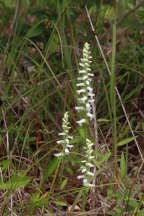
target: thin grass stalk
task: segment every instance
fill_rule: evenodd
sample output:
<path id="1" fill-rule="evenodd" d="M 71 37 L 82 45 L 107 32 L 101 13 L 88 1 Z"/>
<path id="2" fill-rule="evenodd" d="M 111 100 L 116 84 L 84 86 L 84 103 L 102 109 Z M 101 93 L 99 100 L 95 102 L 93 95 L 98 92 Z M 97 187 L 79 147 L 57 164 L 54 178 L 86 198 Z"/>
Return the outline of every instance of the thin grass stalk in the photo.
<path id="1" fill-rule="evenodd" d="M 117 94 L 119 100 L 124 113 L 126 119 L 130 129 L 132 136 L 136 136 L 135 135 L 131 126 L 131 124 L 129 120 L 129 118 L 124 105 L 123 104 L 120 93 L 119 92 L 117 87 L 115 85 L 115 90 Z M 95 34 L 95 39 L 97 43 L 99 49 L 105 64 L 108 72 L 109 74 L 110 76 L 111 74 L 111 72 L 105 56 L 103 50 L 101 46 L 97 35 Z M 96 33 L 94 32 L 96 32 L 93 24 L 89 13 L 88 10 L 87 6 L 85 4 L 85 7 L 87 15 L 92 31 L 92 32 Z M 138 143 L 136 138 L 135 137 L 134 141 L 136 145 L 142 161 L 144 164 L 144 160 L 143 155 L 141 151 Z"/>
<path id="2" fill-rule="evenodd" d="M 82 195 L 83 191 L 83 189 L 81 189 L 77 195 L 74 201 L 70 210 L 70 212 L 73 212 L 75 208 L 75 207 L 79 201 Z M 71 213 L 69 213 L 69 216 L 73 214 Z"/>
<path id="3" fill-rule="evenodd" d="M 31 40 L 30 39 L 25 37 L 26 40 L 28 41 L 34 46 L 41 56 L 45 63 L 52 75 L 54 79 L 60 88 L 62 88 L 62 87 L 59 81 L 55 75 L 53 71 L 50 66 L 50 65 L 44 56 L 41 51 L 36 44 L 37 43 L 35 43 Z"/>
<path id="4" fill-rule="evenodd" d="M 112 59 L 111 68 L 110 85 L 110 99 L 112 111 L 112 126 L 113 142 L 113 146 L 114 162 L 114 167 L 115 173 L 116 175 L 117 159 L 117 131 L 116 124 L 117 120 L 116 113 L 116 94 L 115 89 L 116 83 L 115 66 L 116 49 L 116 2 L 114 2 L 114 11 L 113 24 L 112 31 L 113 29 L 112 36 Z"/>
<path id="5" fill-rule="evenodd" d="M 85 207 L 86 199 L 88 191 L 87 189 L 84 189 L 82 195 L 82 212 L 85 212 Z M 85 216 L 83 213 L 82 216 Z"/>

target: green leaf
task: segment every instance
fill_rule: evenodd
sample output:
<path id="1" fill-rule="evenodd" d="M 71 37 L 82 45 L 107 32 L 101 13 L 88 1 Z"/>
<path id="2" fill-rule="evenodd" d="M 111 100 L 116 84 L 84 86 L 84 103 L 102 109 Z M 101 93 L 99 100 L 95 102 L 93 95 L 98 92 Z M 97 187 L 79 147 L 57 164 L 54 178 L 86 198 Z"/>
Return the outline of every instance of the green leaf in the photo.
<path id="1" fill-rule="evenodd" d="M 38 201 L 39 200 L 41 196 L 40 197 L 40 192 L 38 191 L 36 192 L 32 195 L 31 200 L 33 203 Z"/>
<path id="2" fill-rule="evenodd" d="M 15 3 L 16 5 L 15 1 L 11 0 L 4 0 L 4 3 L 6 7 L 11 8 L 15 7 Z"/>
<path id="3" fill-rule="evenodd" d="M 51 174 L 53 173 L 57 166 L 59 160 L 60 159 L 56 157 L 52 160 L 50 161 L 52 162 L 48 163 L 48 164 L 44 171 L 43 177 L 40 185 L 42 186 Z"/>
<path id="4" fill-rule="evenodd" d="M 129 132 L 130 128 L 129 129 L 129 125 L 125 127 L 123 131 L 119 134 L 119 139 L 121 139 L 126 136 Z"/>
<path id="5" fill-rule="evenodd" d="M 135 199 L 132 199 L 128 200 L 127 206 L 127 210 L 130 211 L 134 211 L 138 206 L 139 205 L 137 200 Z"/>
<path id="6" fill-rule="evenodd" d="M 136 136 L 132 136 L 134 137 L 127 138 L 117 143 L 118 148 L 120 146 L 122 146 L 136 139 L 138 137 Z"/>
<path id="7" fill-rule="evenodd" d="M 109 122 L 110 120 L 102 118 L 100 118 L 99 117 L 98 122 Z"/>
<path id="8" fill-rule="evenodd" d="M 95 160 L 94 163 L 98 169 L 100 169 L 100 165 L 98 161 Z"/>
<path id="9" fill-rule="evenodd" d="M 67 173 L 68 173 L 72 176 L 73 175 L 73 171 L 70 167 L 66 167 L 65 169 Z"/>
<path id="10" fill-rule="evenodd" d="M 100 164 L 107 160 L 108 160 L 109 156 L 110 158 L 111 152 L 107 152 L 101 159 L 99 162 Z"/>
<path id="11" fill-rule="evenodd" d="M 56 205 L 63 206 L 67 206 L 67 203 L 60 201 L 58 201 L 54 203 L 58 204 Z"/>
<path id="12" fill-rule="evenodd" d="M 15 189 L 23 187 L 28 184 L 31 180 L 31 178 L 26 176 L 21 176 L 15 175 L 11 177 L 11 181 L 9 182 L 4 183 L 0 183 L 0 189 L 6 189 L 6 190 L 10 189 L 15 190 Z"/>
<path id="13" fill-rule="evenodd" d="M 7 183 L 0 183 L 0 189 L 5 189 L 6 190 L 10 189 L 11 185 L 9 182 L 5 182 Z"/>
<path id="14" fill-rule="evenodd" d="M 123 98 L 123 103 L 124 103 L 130 99 L 134 94 L 135 96 L 135 93 L 140 91 L 143 87 L 143 85 L 137 85 L 137 88 L 134 89 L 129 92 L 129 95 L 128 93 L 124 99 Z"/>
<path id="15" fill-rule="evenodd" d="M 21 176 L 15 175 L 11 177 L 11 185 L 13 190 L 18 189 L 16 188 L 20 188 L 26 186 L 28 183 L 29 185 L 29 183 L 31 180 L 31 178 L 27 176 Z"/>
<path id="16" fill-rule="evenodd" d="M 29 38 L 36 37 L 42 34 L 44 30 L 42 26 L 36 26 L 38 27 L 32 30 L 34 31 L 29 31 L 29 33 L 27 35 Z"/>
<path id="17" fill-rule="evenodd" d="M 144 214 L 144 209 L 142 209 L 142 211 L 141 209 L 139 213 L 137 213 L 137 216 L 143 216 Z"/>
<path id="18" fill-rule="evenodd" d="M 0 163 L 0 167 L 2 171 L 6 170 L 8 166 L 11 162 L 11 160 L 9 158 L 8 160 L 4 160 L 1 162 Z"/>
<path id="19" fill-rule="evenodd" d="M 68 180 L 67 179 L 66 177 L 61 184 L 60 186 L 60 190 L 63 190 L 65 186 L 66 185 Z"/>
<path id="20" fill-rule="evenodd" d="M 79 128 L 79 131 L 81 140 L 84 139 L 85 139 L 86 135 L 86 131 L 84 127 L 80 127 L 82 128 Z"/>
<path id="21" fill-rule="evenodd" d="M 120 166 L 120 177 L 122 178 L 126 176 L 127 174 L 126 165 L 125 156 L 124 158 L 124 154 L 123 151 L 121 155 Z"/>

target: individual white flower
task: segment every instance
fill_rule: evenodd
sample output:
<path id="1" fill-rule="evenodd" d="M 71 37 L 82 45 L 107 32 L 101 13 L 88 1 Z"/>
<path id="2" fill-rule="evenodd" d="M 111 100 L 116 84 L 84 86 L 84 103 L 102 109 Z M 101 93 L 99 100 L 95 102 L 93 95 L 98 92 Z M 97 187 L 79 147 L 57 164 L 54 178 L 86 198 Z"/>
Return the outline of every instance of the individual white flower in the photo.
<path id="1" fill-rule="evenodd" d="M 84 86 L 84 83 L 77 83 L 76 86 L 79 87 Z"/>
<path id="2" fill-rule="evenodd" d="M 84 81 L 88 79 L 88 76 L 86 75 L 82 77 L 78 77 L 77 80 L 80 81 L 80 80 Z"/>
<path id="3" fill-rule="evenodd" d="M 83 98 L 78 98 L 78 101 L 81 103 L 85 103 L 87 99 L 87 97 L 85 96 L 81 97 Z"/>
<path id="4" fill-rule="evenodd" d="M 94 115 L 89 112 L 88 111 L 87 116 L 91 119 L 95 118 L 94 117 Z"/>
<path id="5" fill-rule="evenodd" d="M 87 72 L 84 70 L 79 70 L 79 74 L 85 74 Z"/>
<path id="6" fill-rule="evenodd" d="M 86 179 L 83 180 L 83 185 L 86 187 L 94 187 L 96 185 L 88 183 L 88 180 Z"/>
<path id="7" fill-rule="evenodd" d="M 62 153 L 58 153 L 53 155 L 57 156 L 55 157 L 60 157 L 65 155 Z"/>
<path id="8" fill-rule="evenodd" d="M 77 106 L 74 108 L 78 111 L 83 111 L 84 109 L 85 108 L 81 106 Z"/>
<path id="9" fill-rule="evenodd" d="M 88 77 L 89 76 L 93 77 L 94 75 L 95 74 L 88 73 Z"/>
<path id="10" fill-rule="evenodd" d="M 63 136 L 65 135 L 65 132 L 60 132 L 62 133 L 58 133 L 58 135 Z"/>
<path id="11" fill-rule="evenodd" d="M 95 166 L 91 163 L 87 162 L 86 165 L 90 167 L 94 167 Z"/>
<path id="12" fill-rule="evenodd" d="M 61 144 L 65 141 L 61 140 L 56 141 L 57 144 Z"/>
<path id="13" fill-rule="evenodd" d="M 82 175 L 80 175 L 76 177 L 78 178 L 76 179 L 82 179 L 86 176 Z"/>
<path id="14" fill-rule="evenodd" d="M 81 90 L 77 90 L 78 95 L 79 94 L 84 93 L 87 91 L 84 89 L 79 89 Z"/>
<path id="15" fill-rule="evenodd" d="M 80 126 L 85 123 L 86 123 L 86 119 L 82 119 L 76 122 L 80 125 Z"/>
<path id="16" fill-rule="evenodd" d="M 89 171 L 87 171 L 87 175 L 91 176 L 95 176 L 93 175 L 95 174 Z"/>

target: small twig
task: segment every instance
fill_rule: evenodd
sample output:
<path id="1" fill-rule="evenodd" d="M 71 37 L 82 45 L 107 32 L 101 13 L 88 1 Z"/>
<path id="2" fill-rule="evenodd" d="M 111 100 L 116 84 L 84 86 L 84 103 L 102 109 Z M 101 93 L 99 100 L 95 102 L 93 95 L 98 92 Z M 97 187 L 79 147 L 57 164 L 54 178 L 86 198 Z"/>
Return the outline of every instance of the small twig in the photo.
<path id="1" fill-rule="evenodd" d="M 5 129 L 7 130 L 6 134 L 7 146 L 7 151 L 8 157 L 10 160 L 10 149 L 9 145 L 10 147 L 9 142 L 9 137 L 8 128 L 6 122 L 4 110 L 2 108 L 2 114 L 4 122 Z M 13 205 L 13 198 L 11 194 L 10 199 L 11 208 Z M 8 175 L 10 181 L 10 167 L 8 164 Z"/>
<path id="2" fill-rule="evenodd" d="M 144 119 L 144 114 L 141 109 L 139 109 L 135 102 L 132 101 L 131 103 L 138 111 L 141 117 Z"/>
<path id="3" fill-rule="evenodd" d="M 16 6 L 14 16 L 10 26 L 10 28 L 13 32 L 15 21 L 16 23 L 17 14 L 18 14 L 19 0 L 16 0 Z"/>
<path id="4" fill-rule="evenodd" d="M 96 32 L 91 19 L 90 15 L 88 11 L 87 6 L 85 6 L 86 11 L 89 22 L 93 33 L 94 33 L 97 44 L 99 49 L 102 56 L 107 69 L 110 76 L 111 76 L 111 72 L 106 59 L 103 51 L 101 46 L 99 42 L 99 40 L 95 32 Z M 120 103 L 122 108 L 128 124 L 131 132 L 133 137 L 134 135 L 135 137 L 135 135 L 132 129 L 131 124 L 128 117 L 126 110 L 122 102 L 122 100 L 119 92 L 116 86 L 115 89 L 115 90 L 119 99 Z M 143 155 L 140 149 L 139 145 L 137 141 L 137 139 L 134 139 L 136 145 L 141 158 L 144 163 L 144 160 Z"/>
<path id="5" fill-rule="evenodd" d="M 143 5 L 144 5 L 144 0 L 143 1 L 138 3 L 139 4 L 135 4 L 137 5 L 131 9 L 125 14 L 122 16 L 117 24 L 119 26 L 124 20 L 125 19 L 132 13 L 137 9 Z"/>
<path id="6" fill-rule="evenodd" d="M 7 144 L 7 152 L 10 157 L 9 141 L 9 135 L 7 130 L 6 134 Z M 6 122 L 4 110 L 2 108 L 2 113 L 4 124 L 5 129 L 8 130 Z"/>

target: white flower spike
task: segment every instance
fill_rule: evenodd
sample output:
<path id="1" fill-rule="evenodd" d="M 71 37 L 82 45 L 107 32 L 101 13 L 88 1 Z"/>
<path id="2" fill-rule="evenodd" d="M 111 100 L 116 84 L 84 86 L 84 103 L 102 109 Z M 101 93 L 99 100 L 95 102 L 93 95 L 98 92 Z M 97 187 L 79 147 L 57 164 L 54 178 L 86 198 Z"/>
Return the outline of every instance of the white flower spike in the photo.
<path id="1" fill-rule="evenodd" d="M 69 133 L 69 129 L 70 129 L 69 125 L 68 116 L 68 112 L 65 112 L 63 119 L 62 128 L 63 128 L 63 132 L 62 132 L 58 134 L 64 138 L 62 139 L 57 141 L 56 143 L 62 145 L 63 148 L 61 153 L 58 153 L 54 155 L 57 157 L 61 157 L 67 155 L 71 154 L 70 153 L 70 151 L 73 146 L 74 145 L 69 144 L 71 139 L 73 139 L 73 136 L 70 136 Z"/>
<path id="2" fill-rule="evenodd" d="M 82 175 L 77 176 L 78 179 L 83 179 L 83 185 L 87 187 L 94 187 L 95 185 L 90 183 L 91 179 L 91 177 L 94 177 L 94 173 L 91 170 L 94 166 L 92 159 L 95 157 L 93 155 L 92 157 L 93 150 L 92 145 L 93 147 L 93 143 L 88 139 L 86 139 L 85 154 L 85 160 L 83 160 L 81 161 L 83 165 L 80 167 Z"/>
<path id="3" fill-rule="evenodd" d="M 94 102 L 94 98 L 95 94 L 93 93 L 93 89 L 91 86 L 91 81 L 92 81 L 91 77 L 95 76 L 94 75 L 91 71 L 90 65 L 92 61 L 91 62 L 91 58 L 90 47 L 88 43 L 86 43 L 84 44 L 83 53 L 83 57 L 81 58 L 81 62 L 79 63 L 80 67 L 79 74 L 78 79 L 77 77 L 78 82 L 76 85 L 78 89 L 77 88 L 78 102 L 78 106 L 77 106 L 74 108 L 83 115 L 81 116 L 85 116 L 87 119 L 87 120 L 83 118 L 80 120 L 76 122 L 81 126 L 86 123 L 88 119 L 92 120 L 94 117 L 92 113 L 92 103 Z"/>

